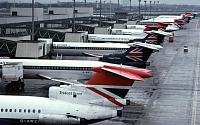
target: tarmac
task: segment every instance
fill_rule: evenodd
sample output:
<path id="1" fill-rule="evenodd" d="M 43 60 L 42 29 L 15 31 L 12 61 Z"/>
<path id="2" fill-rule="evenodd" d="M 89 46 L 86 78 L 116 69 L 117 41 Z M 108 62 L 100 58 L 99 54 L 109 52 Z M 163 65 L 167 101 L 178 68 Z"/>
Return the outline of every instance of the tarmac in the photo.
<path id="1" fill-rule="evenodd" d="M 183 125 L 196 125 L 200 124 L 200 109 L 198 108 L 200 105 L 200 96 L 197 95 L 200 94 L 199 87 L 200 89 L 200 74 L 199 76 L 200 68 L 200 19 L 194 19 L 190 21 L 190 23 L 185 25 L 183 29 L 174 32 L 174 42 L 168 42 L 169 38 L 170 37 L 166 37 L 163 44 L 163 48 L 159 52 L 153 53 L 148 61 L 152 64 L 146 68 L 152 70 L 150 73 L 154 76 L 153 77 L 145 79 L 145 82 L 135 82 L 126 97 L 126 98 L 131 100 L 131 105 L 125 106 L 122 112 L 122 117 L 118 117 L 93 124 L 96 125 L 107 125 L 111 124 L 120 125 Z M 25 79 L 25 91 L 17 93 L 6 93 L 4 88 L 6 84 L 1 83 L 0 88 L 0 94 L 6 94 L 28 96 L 26 95 L 35 96 L 39 96 L 48 97 L 48 88 L 51 86 L 59 86 L 59 83 L 47 80 L 35 80 Z M 184 52 L 184 47 L 186 44 L 188 47 L 188 52 Z"/>

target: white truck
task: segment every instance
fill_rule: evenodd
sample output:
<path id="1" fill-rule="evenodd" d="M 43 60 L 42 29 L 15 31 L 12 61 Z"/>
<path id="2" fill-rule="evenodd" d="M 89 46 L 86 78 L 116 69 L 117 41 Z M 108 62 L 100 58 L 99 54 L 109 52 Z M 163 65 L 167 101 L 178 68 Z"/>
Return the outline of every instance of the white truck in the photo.
<path id="1" fill-rule="evenodd" d="M 12 63 L 7 63 L 2 65 L 2 82 L 8 82 L 10 83 L 6 85 L 6 89 L 7 93 L 9 91 L 15 90 L 14 91 L 24 90 L 24 86 L 23 71 L 23 63 L 21 62 L 14 62 Z"/>

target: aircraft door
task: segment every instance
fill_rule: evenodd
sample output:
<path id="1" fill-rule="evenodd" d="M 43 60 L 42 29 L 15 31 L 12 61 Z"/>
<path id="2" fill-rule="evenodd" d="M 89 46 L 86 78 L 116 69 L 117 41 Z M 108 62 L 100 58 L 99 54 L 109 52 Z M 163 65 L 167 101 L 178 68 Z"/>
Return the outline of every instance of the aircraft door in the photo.
<path id="1" fill-rule="evenodd" d="M 46 55 L 45 50 L 45 44 L 43 44 L 43 56 Z"/>

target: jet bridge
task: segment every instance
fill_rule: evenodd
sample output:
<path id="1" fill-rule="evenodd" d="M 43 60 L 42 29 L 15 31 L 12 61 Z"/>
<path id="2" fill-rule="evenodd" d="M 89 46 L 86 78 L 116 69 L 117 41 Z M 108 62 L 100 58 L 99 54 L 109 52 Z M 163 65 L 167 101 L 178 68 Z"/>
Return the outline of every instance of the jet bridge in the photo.
<path id="1" fill-rule="evenodd" d="M 8 40 L 0 38 L 0 56 L 1 56 L 15 57 L 16 50 L 17 44 L 17 42 L 15 41 Z"/>

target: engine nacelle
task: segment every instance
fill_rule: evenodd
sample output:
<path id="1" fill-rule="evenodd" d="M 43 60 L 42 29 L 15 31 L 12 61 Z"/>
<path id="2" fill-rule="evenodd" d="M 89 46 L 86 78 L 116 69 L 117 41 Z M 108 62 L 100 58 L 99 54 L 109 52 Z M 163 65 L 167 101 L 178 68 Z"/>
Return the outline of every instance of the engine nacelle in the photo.
<path id="1" fill-rule="evenodd" d="M 64 115 L 47 114 L 40 114 L 39 117 L 39 123 L 41 124 L 56 125 L 66 124 L 69 125 L 67 124 L 72 125 L 77 125 L 84 124 L 85 119 L 81 118 L 72 117 Z"/>
<path id="2" fill-rule="evenodd" d="M 125 65 L 134 66 L 140 68 L 146 68 L 146 66 L 150 66 L 150 62 L 140 61 L 135 62 L 133 61 L 134 62 L 129 62 L 125 63 Z"/>

